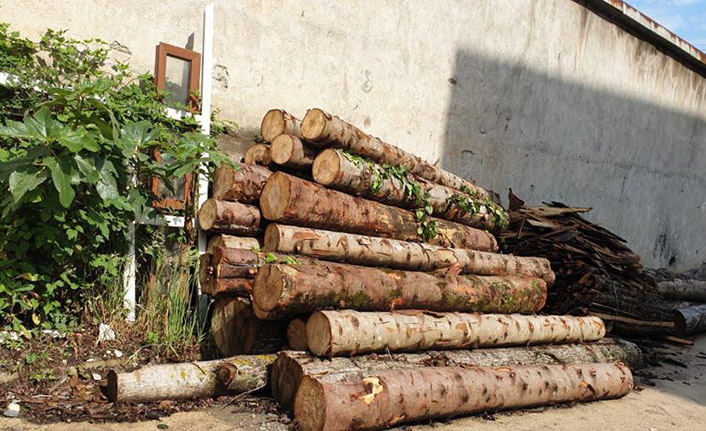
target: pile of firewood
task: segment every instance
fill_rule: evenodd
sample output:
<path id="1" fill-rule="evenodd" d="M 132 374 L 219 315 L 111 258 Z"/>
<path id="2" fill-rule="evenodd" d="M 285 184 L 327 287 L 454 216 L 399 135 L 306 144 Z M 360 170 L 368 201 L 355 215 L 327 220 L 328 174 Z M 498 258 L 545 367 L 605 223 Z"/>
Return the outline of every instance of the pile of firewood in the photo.
<path id="1" fill-rule="evenodd" d="M 274 396 L 284 408 L 291 408 L 303 430 L 378 429 L 406 422 L 492 410 L 621 397 L 632 389 L 632 374 L 620 361 L 638 366 L 641 353 L 630 343 L 606 339 L 603 321 L 594 316 L 536 315 L 544 306 L 555 275 L 546 258 L 500 254 L 496 236 L 507 228 L 508 219 L 495 194 L 368 134 L 336 117 L 312 108 L 301 122 L 280 109 L 268 112 L 262 123 L 262 137 L 270 144 L 253 146 L 235 168 L 224 163 L 215 174 L 212 196 L 199 211 L 200 227 L 214 234 L 201 261 L 200 279 L 203 292 L 215 297 L 211 330 L 222 356 L 275 352 L 288 346 L 292 350 L 279 353 L 268 377 L 252 363 L 257 356 L 244 356 L 199 365 L 212 379 L 194 377 L 188 381 L 202 392 L 255 389 L 268 380 Z M 117 400 L 121 379 L 114 375 Z M 125 383 L 137 377 L 123 376 Z"/>

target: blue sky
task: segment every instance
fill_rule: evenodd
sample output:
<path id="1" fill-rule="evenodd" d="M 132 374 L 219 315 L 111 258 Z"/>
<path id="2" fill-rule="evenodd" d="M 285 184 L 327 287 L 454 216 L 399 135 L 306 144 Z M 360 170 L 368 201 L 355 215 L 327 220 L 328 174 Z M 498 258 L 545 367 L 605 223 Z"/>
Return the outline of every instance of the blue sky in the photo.
<path id="1" fill-rule="evenodd" d="M 706 0 L 624 0 L 629 4 L 636 8 L 683 38 L 701 50 L 706 52 Z"/>

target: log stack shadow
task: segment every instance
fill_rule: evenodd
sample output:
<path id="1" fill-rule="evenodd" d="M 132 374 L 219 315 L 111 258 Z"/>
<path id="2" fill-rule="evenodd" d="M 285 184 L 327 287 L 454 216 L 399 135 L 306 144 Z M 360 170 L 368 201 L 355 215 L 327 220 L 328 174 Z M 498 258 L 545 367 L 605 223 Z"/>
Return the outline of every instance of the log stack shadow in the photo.
<path id="1" fill-rule="evenodd" d="M 199 210 L 203 228 L 214 233 L 200 266 L 201 291 L 217 298 L 212 328 L 221 355 L 269 353 L 292 348 L 281 352 L 271 369 L 269 383 L 273 394 L 283 408 L 292 410 L 303 430 L 383 429 L 401 423 L 495 410 L 623 397 L 633 388 L 629 366 L 641 366 L 641 351 L 631 343 L 606 338 L 603 320 L 594 316 L 540 315 L 556 277 L 547 258 L 500 254 L 496 237 L 508 227 L 508 217 L 496 194 L 385 142 L 322 110 L 310 109 L 302 121 L 282 110 L 270 110 L 263 119 L 261 134 L 268 143 L 251 148 L 245 160 L 219 166 L 214 177 L 213 198 Z M 218 375 L 233 375 L 232 363 L 226 363 Z"/>

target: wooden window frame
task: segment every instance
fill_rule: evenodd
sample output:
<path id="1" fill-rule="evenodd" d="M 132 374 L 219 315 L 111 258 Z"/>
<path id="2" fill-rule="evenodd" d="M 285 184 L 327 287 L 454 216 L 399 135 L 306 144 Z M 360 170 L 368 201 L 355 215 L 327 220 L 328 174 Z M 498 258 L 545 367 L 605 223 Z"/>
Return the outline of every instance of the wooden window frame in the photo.
<path id="1" fill-rule="evenodd" d="M 155 85 L 159 93 L 166 91 L 166 74 L 167 56 L 190 62 L 188 91 L 189 90 L 188 110 L 194 115 L 198 110 L 198 101 L 196 94 L 200 86 L 201 53 L 182 48 L 162 42 L 156 47 L 155 68 Z M 183 199 L 167 198 L 163 199 L 155 199 L 153 202 L 153 207 L 166 210 L 185 210 L 192 198 L 191 191 L 194 175 L 191 173 L 185 175 L 184 180 Z M 159 196 L 160 183 L 160 178 L 156 176 L 151 176 L 149 187 L 152 194 L 156 198 Z M 161 156 L 159 150 L 155 148 L 151 155 L 156 161 L 161 161 Z"/>

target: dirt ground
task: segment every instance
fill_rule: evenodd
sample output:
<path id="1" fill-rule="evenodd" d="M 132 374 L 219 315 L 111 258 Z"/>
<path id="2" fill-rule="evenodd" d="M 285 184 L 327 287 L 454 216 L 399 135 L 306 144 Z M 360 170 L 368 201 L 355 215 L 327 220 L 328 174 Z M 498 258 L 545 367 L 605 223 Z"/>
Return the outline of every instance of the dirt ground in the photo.
<path id="1" fill-rule="evenodd" d="M 406 430 L 458 431 L 471 429 L 520 431 L 529 430 L 556 430 L 587 431 L 638 430 L 651 431 L 688 430 L 701 431 L 706 430 L 706 363 L 706 335 L 697 339 L 693 347 L 674 347 L 670 349 L 679 355 L 673 357 L 679 361 L 672 364 L 665 364 L 650 371 L 655 376 L 649 379 L 637 378 L 638 389 L 623 399 L 578 405 L 571 407 L 556 407 L 508 413 L 500 413 L 490 416 L 472 417 L 399 428 Z M 231 407 L 219 407 L 206 410 L 178 413 L 160 420 L 126 424 L 61 423 L 48 425 L 31 424 L 22 419 L 0 418 L 0 431 L 152 431 L 160 429 L 198 431 L 202 430 L 215 431 L 255 430 L 260 431 L 285 431 L 291 428 L 280 418 L 272 414 L 257 414 L 237 412 Z"/>

